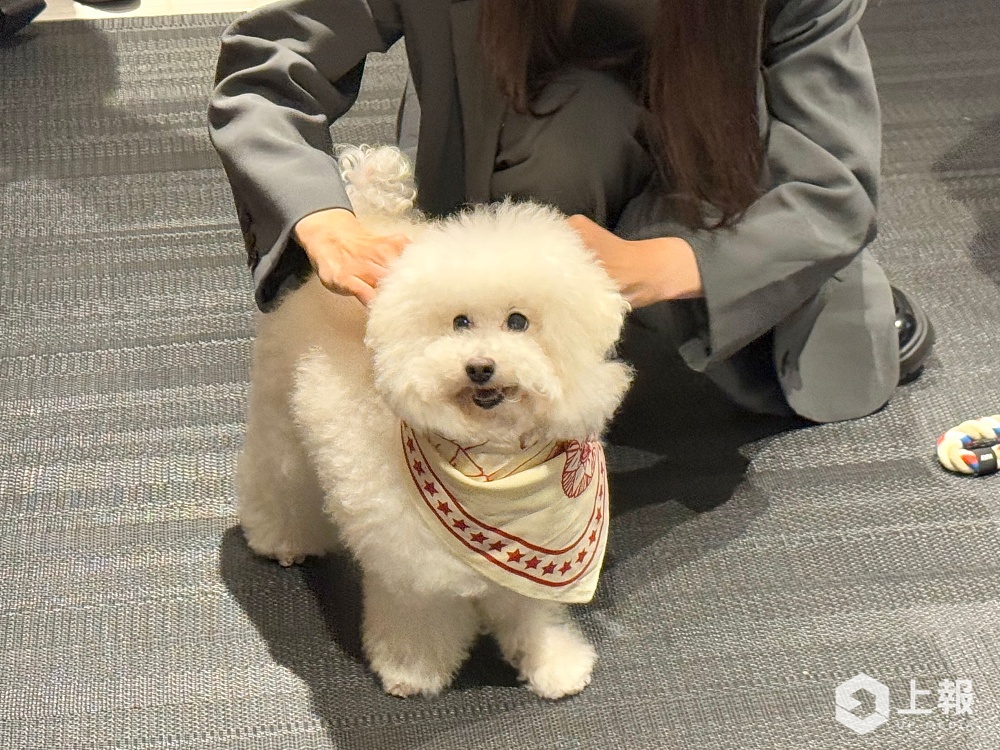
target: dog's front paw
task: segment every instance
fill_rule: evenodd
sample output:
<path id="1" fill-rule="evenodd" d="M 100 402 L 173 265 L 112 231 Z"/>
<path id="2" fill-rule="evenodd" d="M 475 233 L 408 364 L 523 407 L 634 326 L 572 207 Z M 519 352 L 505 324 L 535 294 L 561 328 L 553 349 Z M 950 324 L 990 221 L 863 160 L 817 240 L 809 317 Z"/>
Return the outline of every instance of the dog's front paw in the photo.
<path id="1" fill-rule="evenodd" d="M 289 544 L 283 543 L 276 543 L 262 544 L 258 539 L 248 538 L 248 545 L 253 552 L 259 556 L 276 561 L 283 567 L 289 567 L 303 563 L 311 555 L 321 556 L 327 552 L 323 548 L 306 550 L 301 548 L 296 548 Z"/>
<path id="2" fill-rule="evenodd" d="M 430 697 L 438 695 L 449 685 L 465 660 L 477 631 L 478 619 L 471 600 L 448 593 L 417 593 L 412 590 L 413 582 L 403 578 L 388 581 L 367 571 L 364 576 L 364 613 L 362 623 L 362 646 L 371 668 L 379 677 L 386 692 L 399 698 L 420 695 Z"/>
<path id="3" fill-rule="evenodd" d="M 554 700 L 580 693 L 590 684 L 597 657 L 596 651 L 574 627 L 553 627 L 546 634 L 545 643 L 528 653 L 523 654 L 518 664 L 521 678 L 528 683 L 533 692 L 543 698 Z"/>
<path id="4" fill-rule="evenodd" d="M 422 673 L 383 664 L 379 666 L 373 666 L 374 671 L 378 674 L 386 693 L 396 697 L 407 698 L 419 695 L 425 697 L 434 697 L 438 695 L 450 684 L 453 676 L 449 673 Z"/>

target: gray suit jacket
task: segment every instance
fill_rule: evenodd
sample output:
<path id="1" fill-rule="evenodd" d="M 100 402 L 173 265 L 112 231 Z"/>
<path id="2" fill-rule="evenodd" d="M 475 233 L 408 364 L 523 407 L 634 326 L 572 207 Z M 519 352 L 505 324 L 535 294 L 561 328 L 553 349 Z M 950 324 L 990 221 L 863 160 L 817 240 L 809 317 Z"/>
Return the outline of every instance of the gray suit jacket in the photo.
<path id="1" fill-rule="evenodd" d="M 626 237 L 682 236 L 694 247 L 705 291 L 705 300 L 666 304 L 667 316 L 651 308 L 638 314 L 669 320 L 688 366 L 706 373 L 735 398 L 753 407 L 753 377 L 740 357 L 745 346 L 764 335 L 773 335 L 774 362 L 785 398 L 797 414 L 820 422 L 868 415 L 888 401 L 898 379 L 898 350 L 889 282 L 865 249 L 874 236 L 880 148 L 880 116 L 871 67 L 858 25 L 866 0 L 768 0 L 766 40 L 760 78 L 761 127 L 766 146 L 765 193 L 734 230 L 692 231 L 673 222 L 654 193 L 641 195 L 625 211 L 617 231 Z M 384 51 L 405 34 L 411 72 L 421 104 L 420 141 L 416 169 L 422 209 L 444 215 L 466 202 L 486 201 L 504 103 L 482 66 L 474 39 L 479 0 L 284 0 L 241 17 L 224 34 L 210 113 L 210 132 L 229 175 L 261 307 L 267 309 L 286 280 L 309 268 L 302 252 L 289 238 L 296 221 L 315 211 L 349 204 L 331 150 L 329 125 L 355 102 L 367 53 Z"/>

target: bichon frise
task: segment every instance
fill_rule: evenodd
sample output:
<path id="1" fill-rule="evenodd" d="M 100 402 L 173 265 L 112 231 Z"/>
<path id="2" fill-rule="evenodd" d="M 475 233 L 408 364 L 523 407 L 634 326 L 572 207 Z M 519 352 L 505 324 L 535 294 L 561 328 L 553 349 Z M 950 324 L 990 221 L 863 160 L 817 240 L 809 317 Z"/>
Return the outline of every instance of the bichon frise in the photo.
<path id="1" fill-rule="evenodd" d="M 413 240 L 382 281 L 369 308 L 324 289 L 315 276 L 287 296 L 275 311 L 259 316 L 253 359 L 247 437 L 238 468 L 239 515 L 251 549 L 286 565 L 345 546 L 359 563 L 363 577 L 362 642 L 370 665 L 393 696 L 435 695 L 450 683 L 480 631 L 494 634 L 504 655 L 535 692 L 551 700 L 580 692 L 589 682 L 597 654 L 566 613 L 566 604 L 591 600 L 607 540 L 607 480 L 599 437 L 627 391 L 631 370 L 613 355 L 628 304 L 558 211 L 537 205 L 508 203 L 475 209 L 439 222 L 424 221 L 411 209 L 414 192 L 405 159 L 396 149 L 352 150 L 340 158 L 358 217 L 377 232 L 404 232 Z"/>

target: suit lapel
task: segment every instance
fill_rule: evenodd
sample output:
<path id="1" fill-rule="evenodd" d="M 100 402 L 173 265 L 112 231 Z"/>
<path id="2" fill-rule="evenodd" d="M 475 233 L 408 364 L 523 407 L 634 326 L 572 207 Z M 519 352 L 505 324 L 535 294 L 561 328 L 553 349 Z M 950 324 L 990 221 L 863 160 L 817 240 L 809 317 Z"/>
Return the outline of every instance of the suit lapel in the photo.
<path id="1" fill-rule="evenodd" d="M 464 173 L 466 201 L 480 203 L 490 201 L 489 190 L 499 136 L 506 107 L 506 103 L 492 75 L 488 72 L 477 41 L 477 29 L 481 0 L 456 0 L 451 7 L 452 44 L 462 117 L 464 148 Z"/>

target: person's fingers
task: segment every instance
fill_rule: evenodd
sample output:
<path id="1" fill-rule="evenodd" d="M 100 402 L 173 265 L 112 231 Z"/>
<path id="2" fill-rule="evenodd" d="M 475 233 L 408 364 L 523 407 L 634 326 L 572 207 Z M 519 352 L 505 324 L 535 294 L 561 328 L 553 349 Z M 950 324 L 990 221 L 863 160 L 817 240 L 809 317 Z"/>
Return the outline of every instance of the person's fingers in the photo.
<path id="1" fill-rule="evenodd" d="M 351 268 L 352 275 L 356 277 L 368 285 L 370 288 L 375 289 L 387 274 L 389 263 L 381 265 L 373 260 L 363 264 L 359 264 Z"/>
<path id="2" fill-rule="evenodd" d="M 407 235 L 400 233 L 389 235 L 385 238 L 388 240 L 396 247 L 398 251 L 402 251 L 412 240 Z"/>
<path id="3" fill-rule="evenodd" d="M 331 276 L 318 273 L 319 279 L 325 288 L 334 293 L 342 295 L 349 295 L 353 293 L 343 285 L 342 280 L 331 277 Z"/>
<path id="4" fill-rule="evenodd" d="M 407 244 L 409 244 L 409 240 L 401 235 L 394 235 L 377 238 L 378 240 L 371 250 L 371 258 L 377 261 L 379 265 L 385 267 L 399 256 Z"/>
<path id="5" fill-rule="evenodd" d="M 375 289 L 388 272 L 388 261 L 385 265 L 381 265 L 373 259 L 352 268 L 352 275 L 364 283 L 371 289 Z"/>
<path id="6" fill-rule="evenodd" d="M 370 267 L 377 268 L 383 273 L 395 256 L 392 253 L 390 248 L 382 246 L 375 246 L 367 254 L 358 258 L 358 265 L 364 267 Z"/>
<path id="7" fill-rule="evenodd" d="M 330 272 L 330 268 L 324 264 L 315 270 L 324 287 L 333 293 L 345 296 L 354 296 L 366 306 L 374 296 L 374 279 L 367 279 L 354 275 L 346 276 L 342 274 L 334 274 Z"/>
<path id="8" fill-rule="evenodd" d="M 357 277 L 352 277 L 344 281 L 344 287 L 347 292 L 356 297 L 363 305 L 368 306 L 375 294 L 374 288 L 363 280 Z"/>
<path id="9" fill-rule="evenodd" d="M 374 289 L 385 274 L 391 262 L 397 258 L 410 240 L 406 235 L 400 233 L 382 236 L 364 232 L 345 237 L 331 238 L 325 243 L 306 253 L 322 284 L 332 292 L 353 295 L 367 305 L 374 296 Z"/>
<path id="10" fill-rule="evenodd" d="M 572 215 L 565 220 L 568 226 L 575 231 L 577 235 L 584 244 L 593 251 L 595 243 L 594 227 L 591 221 L 586 217 L 582 215 Z"/>
<path id="11" fill-rule="evenodd" d="M 363 285 L 367 292 L 362 290 L 361 294 L 371 295 L 374 288 L 387 272 L 385 267 L 370 259 L 352 261 L 341 266 L 331 280 L 334 286 L 358 297 L 358 284 Z"/>
<path id="12" fill-rule="evenodd" d="M 320 281 L 326 288 L 332 292 L 343 295 L 354 294 L 346 285 L 351 277 L 345 271 L 341 264 L 332 262 L 329 257 L 324 256 L 317 259 L 314 265 L 314 268 Z"/>

